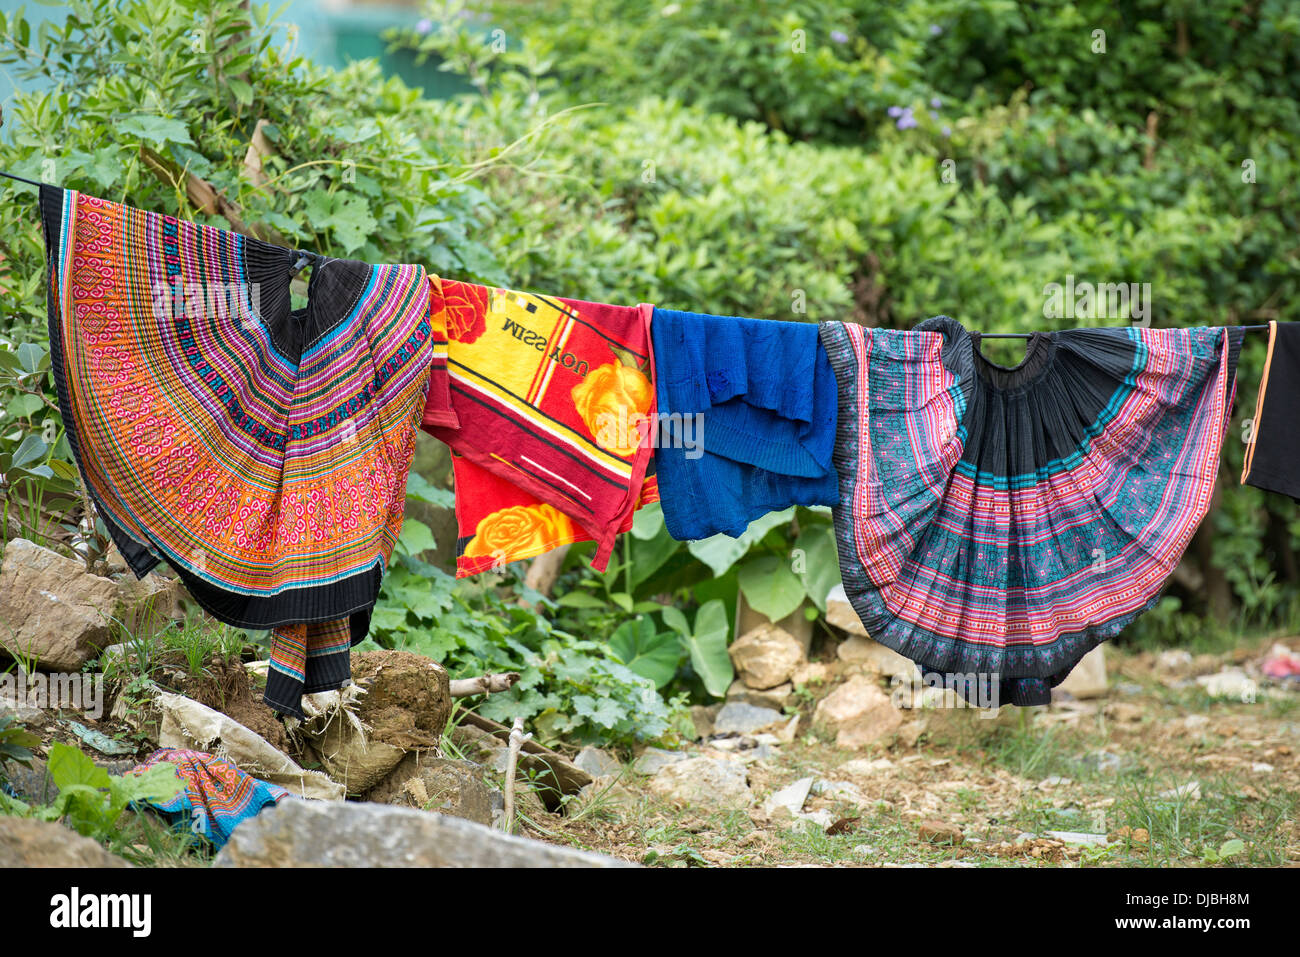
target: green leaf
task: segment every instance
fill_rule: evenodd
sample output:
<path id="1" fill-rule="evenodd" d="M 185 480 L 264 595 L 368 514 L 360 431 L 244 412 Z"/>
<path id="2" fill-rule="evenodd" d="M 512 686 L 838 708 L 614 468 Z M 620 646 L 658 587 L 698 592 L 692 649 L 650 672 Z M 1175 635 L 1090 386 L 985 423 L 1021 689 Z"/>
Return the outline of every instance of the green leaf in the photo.
<path id="1" fill-rule="evenodd" d="M 677 635 L 670 632 L 656 634 L 652 618 L 644 616 L 635 620 L 625 622 L 614 631 L 609 640 L 608 647 L 611 655 L 635 673 L 651 680 L 658 689 L 669 683 L 675 676 L 681 654 L 681 642 Z"/>
<path id="2" fill-rule="evenodd" d="M 577 608 L 598 609 L 606 607 L 606 602 L 588 592 L 578 591 L 569 591 L 555 600 L 560 607 Z"/>
<path id="3" fill-rule="evenodd" d="M 734 667 L 727 652 L 728 640 L 731 629 L 723 602 L 716 599 L 703 605 L 697 613 L 693 632 L 687 642 L 693 667 L 710 694 L 716 697 L 723 697 L 734 679 Z"/>
<path id="4" fill-rule="evenodd" d="M 136 114 L 122 118 L 115 127 L 116 133 L 135 137 L 153 143 L 177 143 L 191 146 L 195 145 L 189 134 L 186 124 L 179 120 L 154 115 Z"/>
<path id="5" fill-rule="evenodd" d="M 112 784 L 107 771 L 95 765 L 91 758 L 75 747 L 62 743 L 55 743 L 51 748 L 47 766 L 53 783 L 62 791 L 78 785 L 90 788 L 107 788 Z"/>
<path id="6" fill-rule="evenodd" d="M 740 537 L 735 538 L 722 534 L 688 544 L 688 551 L 711 568 L 715 576 L 720 576 L 746 554 L 751 546 L 758 542 L 773 528 L 792 519 L 795 510 L 791 507 L 781 512 L 771 513 L 754 520 Z"/>
<path id="7" fill-rule="evenodd" d="M 806 597 L 806 591 L 802 581 L 792 570 L 787 559 L 773 555 L 764 555 L 746 562 L 739 570 L 739 584 L 747 603 L 754 609 L 775 622 L 794 612 Z"/>
<path id="8" fill-rule="evenodd" d="M 22 441 L 18 443 L 18 448 L 13 450 L 13 459 L 9 462 L 11 468 L 27 468 L 33 462 L 37 462 L 45 457 L 45 452 L 49 452 L 49 446 L 44 443 L 43 439 L 32 432 L 22 437 Z"/>
<path id="9" fill-rule="evenodd" d="M 1226 859 L 1237 855 L 1241 853 L 1245 850 L 1245 844 L 1243 840 L 1239 839 L 1232 839 L 1224 843 L 1219 849 L 1217 855 L 1219 859 Z"/>
<path id="10" fill-rule="evenodd" d="M 837 549 L 833 530 L 828 527 L 815 527 L 804 530 L 796 541 L 797 559 L 802 570 L 798 573 L 808 596 L 820 611 L 825 612 L 826 597 L 832 588 L 841 581 Z"/>
<path id="11" fill-rule="evenodd" d="M 7 414 L 14 418 L 27 418 L 44 408 L 45 404 L 41 397 L 27 393 L 16 395 L 6 407 Z"/>
<path id="12" fill-rule="evenodd" d="M 399 537 L 399 543 L 409 555 L 417 556 L 426 551 L 431 550 L 438 546 L 430 528 L 425 524 L 415 519 L 406 519 Z"/>
<path id="13" fill-rule="evenodd" d="M 635 512 L 631 535 L 636 539 L 647 541 L 655 538 L 664 527 L 665 522 L 660 503 L 654 502 L 640 509 Z"/>
<path id="14" fill-rule="evenodd" d="M 416 471 L 411 469 L 408 476 L 407 498 L 427 503 L 439 507 L 454 508 L 455 500 L 454 494 L 451 490 L 435 486 Z"/>

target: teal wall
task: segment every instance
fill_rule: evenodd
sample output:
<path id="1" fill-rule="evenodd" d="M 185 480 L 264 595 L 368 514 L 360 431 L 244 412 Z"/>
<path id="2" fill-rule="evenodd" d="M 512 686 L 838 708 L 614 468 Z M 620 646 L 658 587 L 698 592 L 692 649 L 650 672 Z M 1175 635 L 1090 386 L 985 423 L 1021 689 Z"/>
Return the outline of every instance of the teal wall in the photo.
<path id="1" fill-rule="evenodd" d="M 414 27 L 422 20 L 418 7 L 390 6 L 345 6 L 334 11 L 310 0 L 291 0 L 280 20 L 281 24 L 298 24 L 298 52 L 316 63 L 327 66 L 340 67 L 353 60 L 376 56 L 389 75 L 399 76 L 411 86 L 423 88 L 427 96 L 444 98 L 472 89 L 459 77 L 439 71 L 436 59 L 417 65 L 415 55 L 404 51 L 389 54 L 381 34 L 392 27 Z M 0 11 L 8 15 L 23 7 L 34 27 L 45 21 L 61 22 L 66 16 L 66 7 L 13 0 L 0 0 Z M 8 107 L 15 89 L 15 79 L 0 65 L 0 106 Z"/>

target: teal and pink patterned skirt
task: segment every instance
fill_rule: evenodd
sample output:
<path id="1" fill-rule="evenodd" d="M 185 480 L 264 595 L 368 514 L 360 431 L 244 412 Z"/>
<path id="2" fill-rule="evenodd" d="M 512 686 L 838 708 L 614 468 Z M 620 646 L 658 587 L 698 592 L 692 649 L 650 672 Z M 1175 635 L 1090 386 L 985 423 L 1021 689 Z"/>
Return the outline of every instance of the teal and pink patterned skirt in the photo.
<path id="1" fill-rule="evenodd" d="M 918 663 L 924 674 L 993 683 L 1001 703 L 1040 705 L 1087 651 L 1120 631 L 1153 604 L 1210 505 L 1233 398 L 1241 332 L 1233 329 L 1084 329 L 1031 335 L 1023 363 L 1008 369 L 983 356 L 978 337 L 947 317 L 936 317 L 907 332 L 824 322 L 820 332 L 838 379 L 839 420 L 835 459 L 841 501 L 834 514 L 842 576 L 849 598 L 870 636 Z"/>

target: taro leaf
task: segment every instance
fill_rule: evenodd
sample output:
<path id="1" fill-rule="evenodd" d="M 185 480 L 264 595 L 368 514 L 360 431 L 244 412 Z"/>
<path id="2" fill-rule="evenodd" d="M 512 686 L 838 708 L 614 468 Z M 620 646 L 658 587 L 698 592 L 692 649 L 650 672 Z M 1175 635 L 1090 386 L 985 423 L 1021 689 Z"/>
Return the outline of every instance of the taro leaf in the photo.
<path id="1" fill-rule="evenodd" d="M 841 581 L 836 545 L 833 532 L 828 526 L 814 527 L 802 531 L 796 542 L 795 548 L 802 551 L 800 576 L 808 596 L 821 612 L 825 612 L 827 595 L 831 589 Z"/>
<path id="2" fill-rule="evenodd" d="M 746 562 L 739 570 L 739 582 L 742 593 L 750 606 L 773 621 L 778 621 L 795 611 L 807 595 L 804 584 L 791 568 L 788 560 L 780 556 L 764 555 Z"/>
<path id="3" fill-rule="evenodd" d="M 723 602 L 716 599 L 703 604 L 697 613 L 693 632 L 687 642 L 693 666 L 709 693 L 716 697 L 724 697 L 734 678 L 734 669 L 727 650 L 730 627 Z"/>
<path id="4" fill-rule="evenodd" d="M 690 543 L 687 549 L 697 558 L 710 567 L 716 577 L 722 575 L 746 553 L 752 545 L 758 542 L 773 528 L 792 519 L 795 510 L 791 507 L 781 512 L 767 514 L 753 521 L 738 539 L 722 534 Z"/>
<path id="5" fill-rule="evenodd" d="M 629 541 L 631 561 L 630 574 L 631 585 L 634 589 L 653 575 L 678 552 L 679 543 L 671 537 L 665 526 L 661 522 L 657 535 L 647 540 L 640 540 L 633 538 Z"/>
<path id="6" fill-rule="evenodd" d="M 656 501 L 640 509 L 635 512 L 631 535 L 636 539 L 644 541 L 654 539 L 664 527 L 665 522 L 660 504 Z"/>
<path id="7" fill-rule="evenodd" d="M 657 689 L 661 688 L 672 680 L 676 673 L 681 651 L 681 640 L 672 632 L 656 633 L 652 619 L 647 616 L 643 616 L 638 619 L 625 622 L 616 629 L 609 639 L 608 647 L 611 655 L 633 672 L 654 682 Z"/>

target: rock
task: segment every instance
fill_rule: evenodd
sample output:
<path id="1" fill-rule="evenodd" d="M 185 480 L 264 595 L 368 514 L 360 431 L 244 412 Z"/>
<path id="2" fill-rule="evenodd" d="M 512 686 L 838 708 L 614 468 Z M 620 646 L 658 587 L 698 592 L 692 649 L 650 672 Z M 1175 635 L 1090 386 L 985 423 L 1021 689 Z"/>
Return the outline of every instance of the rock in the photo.
<path id="1" fill-rule="evenodd" d="M 16 689 L 7 688 L 2 676 L 0 678 L 0 716 L 8 716 L 20 723 L 26 723 L 35 721 L 43 717 L 43 710 L 20 698 Z"/>
<path id="2" fill-rule="evenodd" d="M 0 632 L 5 635 L 4 647 L 48 671 L 76 672 L 109 643 L 109 627 L 119 608 L 118 587 L 112 580 L 88 574 L 82 564 L 21 538 L 8 542 L 0 569 Z"/>
<path id="3" fill-rule="evenodd" d="M 773 624 L 765 623 L 743 634 L 727 649 L 740 678 L 748 688 L 760 690 L 769 689 L 787 683 L 795 671 L 805 661 L 805 649 L 792 635 Z"/>
<path id="4" fill-rule="evenodd" d="M 650 790 L 662 798 L 682 806 L 706 808 L 742 809 L 749 806 L 752 798 L 744 765 L 736 761 L 704 757 L 696 757 L 673 763 L 661 768 L 648 782 Z"/>
<path id="5" fill-rule="evenodd" d="M 813 782 L 811 790 L 813 794 L 847 802 L 855 804 L 863 803 L 863 796 L 857 787 L 850 782 L 842 781 L 830 781 L 818 779 Z"/>
<path id="6" fill-rule="evenodd" d="M 873 680 L 856 674 L 818 703 L 814 716 L 814 722 L 835 732 L 837 746 L 848 749 L 856 749 L 878 741 L 899 729 L 903 722 L 903 714 Z"/>
<path id="7" fill-rule="evenodd" d="M 581 749 L 574 759 L 574 764 L 591 775 L 593 779 L 608 775 L 618 775 L 622 770 L 622 765 L 619 760 L 605 751 L 591 746 Z"/>
<path id="8" fill-rule="evenodd" d="M 1055 690 L 1072 695 L 1076 699 L 1082 700 L 1106 695 L 1108 688 L 1105 661 L 1105 645 L 1097 645 L 1084 655 Z"/>
<path id="9" fill-rule="evenodd" d="M 50 804 L 57 798 L 60 790 L 54 783 L 48 771 L 47 761 L 39 757 L 32 757 L 29 767 L 10 762 L 6 767 L 7 782 L 22 801 L 31 805 Z M 88 755 L 96 766 L 105 770 L 111 775 L 120 777 L 140 762 L 133 759 L 112 759 Z"/>
<path id="10" fill-rule="evenodd" d="M 856 775 L 871 775 L 892 769 L 895 763 L 888 758 L 883 757 L 875 759 L 852 759 L 839 766 L 840 772 Z"/>
<path id="11" fill-rule="evenodd" d="M 1142 722 L 1144 715 L 1144 711 L 1142 707 L 1136 704 L 1125 702 L 1113 702 L 1104 709 L 1105 716 L 1118 723 L 1125 724 L 1132 724 Z"/>
<path id="12" fill-rule="evenodd" d="M 741 734 L 752 734 L 761 730 L 785 724 L 787 719 L 781 712 L 769 708 L 728 701 L 720 710 L 715 720 L 714 735 Z"/>
<path id="13" fill-rule="evenodd" d="M 1191 781 L 1186 784 L 1158 793 L 1157 798 L 1189 803 L 1199 801 L 1202 795 L 1199 782 Z"/>
<path id="14" fill-rule="evenodd" d="M 417 751 L 408 752 L 391 774 L 364 796 L 367 801 L 435 812 L 490 825 L 492 821 L 492 800 L 481 767 L 468 761 L 449 759 Z"/>
<path id="15" fill-rule="evenodd" d="M 862 665 L 868 670 L 891 678 L 906 679 L 910 681 L 917 673 L 917 667 L 913 662 L 883 645 L 867 637 L 853 636 L 840 643 L 836 648 L 837 655 L 842 661 Z"/>
<path id="16" fill-rule="evenodd" d="M 1045 837 L 1071 845 L 1088 846 L 1105 846 L 1108 842 L 1107 835 L 1081 832 L 1049 830 L 1045 832 Z"/>
<path id="17" fill-rule="evenodd" d="M 1150 840 L 1148 830 L 1144 828 L 1132 828 L 1128 826 L 1123 826 L 1108 835 L 1108 840 L 1115 841 L 1128 841 L 1134 844 L 1148 845 Z"/>
<path id="18" fill-rule="evenodd" d="M 826 683 L 830 679 L 831 670 L 824 662 L 806 662 L 798 667 L 792 676 L 791 681 L 795 687 L 811 685 L 818 685 Z"/>
<path id="19" fill-rule="evenodd" d="M 596 806 L 627 812 L 633 811 L 641 803 L 641 797 L 621 782 L 621 776 L 606 775 L 595 777 L 592 783 L 586 786 L 580 791 L 574 808 L 578 810 Z"/>
<path id="20" fill-rule="evenodd" d="M 794 830 L 798 831 L 813 832 L 826 830 L 834 823 L 835 817 L 830 811 L 823 809 L 815 811 L 795 814 Z"/>
<path id="21" fill-rule="evenodd" d="M 152 637 L 174 620 L 184 617 L 183 601 L 185 594 L 184 588 L 179 579 L 173 579 L 151 572 L 142 579 L 136 579 L 134 574 L 127 573 L 117 580 L 120 619 L 125 628 L 137 639 Z"/>
<path id="22" fill-rule="evenodd" d="M 1171 649 L 1160 652 L 1156 659 L 1155 670 L 1160 673 L 1172 676 L 1182 676 L 1190 673 L 1193 666 L 1193 655 L 1185 649 Z"/>
<path id="23" fill-rule="evenodd" d="M 695 739 L 699 740 L 712 736 L 714 732 L 714 721 L 721 705 L 717 704 L 706 706 L 701 705 L 691 706 L 690 713 L 695 729 Z"/>
<path id="24" fill-rule="evenodd" d="M 630 866 L 612 857 L 560 847 L 506 834 L 474 822 L 450 816 L 366 802 L 322 803 L 287 799 L 240 824 L 213 863 L 214 867 L 616 867 Z"/>
<path id="25" fill-rule="evenodd" d="M 726 694 L 727 701 L 751 705 L 780 711 L 794 702 L 793 683 L 787 682 L 770 689 L 760 690 L 750 688 L 738 677 L 729 688 Z"/>
<path id="26" fill-rule="evenodd" d="M 1245 703 L 1252 703 L 1256 700 L 1258 692 L 1257 682 L 1240 669 L 1228 668 L 1217 673 L 1196 678 L 1197 684 L 1201 685 L 1211 697 L 1235 700 Z"/>
<path id="27" fill-rule="evenodd" d="M 62 824 L 32 819 L 0 815 L 0 868 L 123 868 L 131 866 L 128 862 L 110 853 L 94 841 L 79 834 Z"/>
<path id="28" fill-rule="evenodd" d="M 1136 768 L 1136 762 L 1131 758 L 1106 750 L 1099 750 L 1085 755 L 1079 760 L 1084 766 L 1102 773 L 1121 773 Z"/>
<path id="29" fill-rule="evenodd" d="M 922 822 L 919 828 L 918 835 L 921 841 L 934 844 L 955 846 L 964 843 L 964 834 L 958 826 L 938 820 L 927 820 Z"/>
<path id="30" fill-rule="evenodd" d="M 826 619 L 827 623 L 846 632 L 852 636 L 868 637 L 868 633 L 848 599 L 843 584 L 836 584 L 829 593 L 826 600 Z"/>
<path id="31" fill-rule="evenodd" d="M 652 747 L 647 747 L 635 761 L 632 766 L 634 773 L 642 775 L 654 775 L 667 766 L 689 760 L 691 755 L 683 752 L 673 751 Z"/>
<path id="32" fill-rule="evenodd" d="M 792 637 L 799 643 L 803 657 L 806 658 L 811 648 L 812 634 L 812 622 L 805 616 L 803 605 L 779 621 L 774 623 L 765 615 L 750 607 L 742 592 L 737 592 L 736 625 L 734 634 L 742 636 L 764 625 L 774 624 L 781 630 Z"/>
<path id="33" fill-rule="evenodd" d="M 764 812 L 770 816 L 774 815 L 779 811 L 783 811 L 792 816 L 797 816 L 802 810 L 815 779 L 810 776 L 798 780 L 774 793 L 765 801 L 763 806 Z"/>
<path id="34" fill-rule="evenodd" d="M 449 732 L 449 736 L 460 753 L 475 763 L 499 772 L 505 772 L 508 762 L 508 745 L 491 733 L 467 724 L 457 724 Z"/>

